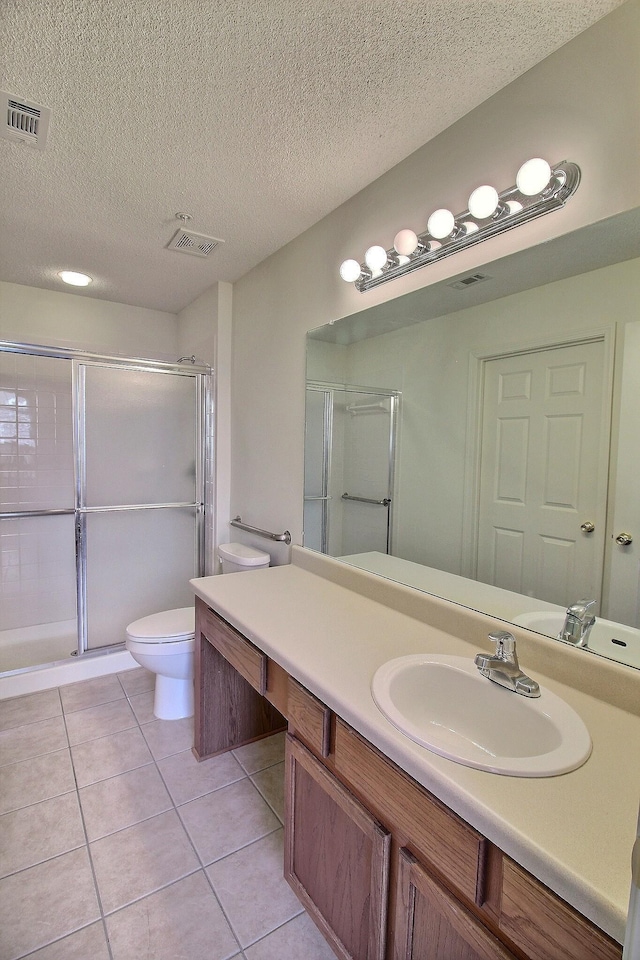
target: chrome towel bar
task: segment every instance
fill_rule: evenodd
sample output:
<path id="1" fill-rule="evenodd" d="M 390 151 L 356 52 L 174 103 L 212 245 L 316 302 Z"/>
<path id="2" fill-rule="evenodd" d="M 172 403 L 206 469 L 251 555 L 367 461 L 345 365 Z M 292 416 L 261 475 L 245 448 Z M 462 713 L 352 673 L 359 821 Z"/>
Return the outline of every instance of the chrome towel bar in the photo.
<path id="1" fill-rule="evenodd" d="M 385 498 L 381 500 L 378 500 L 349 495 L 347 492 L 342 495 L 342 499 L 345 500 L 355 501 L 377 505 L 381 505 L 386 507 L 390 505 L 392 499 L 388 498 Z"/>
<path id="2" fill-rule="evenodd" d="M 248 532 L 253 533 L 271 540 L 285 543 L 291 545 L 291 535 L 287 529 L 281 534 L 277 534 L 243 523 L 240 514 L 230 521 L 230 525 Z"/>

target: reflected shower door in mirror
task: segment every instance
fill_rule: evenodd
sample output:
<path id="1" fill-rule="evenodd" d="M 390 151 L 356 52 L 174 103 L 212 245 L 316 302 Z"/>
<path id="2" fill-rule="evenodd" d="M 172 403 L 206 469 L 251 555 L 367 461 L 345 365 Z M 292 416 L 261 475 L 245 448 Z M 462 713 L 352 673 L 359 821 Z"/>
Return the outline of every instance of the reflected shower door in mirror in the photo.
<path id="1" fill-rule="evenodd" d="M 394 391 L 308 380 L 306 399 L 304 529 L 305 545 L 335 556 L 373 551 L 389 555 L 392 551 L 393 499 L 397 415 L 399 395 Z"/>
<path id="2" fill-rule="evenodd" d="M 397 391 L 403 397 L 398 416 L 391 556 L 376 547 L 345 548 L 342 543 L 304 543 L 377 573 L 512 622 L 537 613 L 561 613 L 580 598 L 596 599 L 598 619 L 634 627 L 594 643 L 594 651 L 631 664 L 640 656 L 640 496 L 637 489 L 640 344 L 638 302 L 640 211 L 633 212 L 488 265 L 478 285 L 444 281 L 311 331 L 308 336 L 307 381 L 367 383 L 367 390 Z"/>

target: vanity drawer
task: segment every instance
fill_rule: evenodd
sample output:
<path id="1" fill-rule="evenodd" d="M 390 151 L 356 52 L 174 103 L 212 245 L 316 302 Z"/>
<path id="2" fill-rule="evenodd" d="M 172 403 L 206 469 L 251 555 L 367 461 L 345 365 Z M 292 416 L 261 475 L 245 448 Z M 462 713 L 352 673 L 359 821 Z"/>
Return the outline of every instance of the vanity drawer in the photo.
<path id="1" fill-rule="evenodd" d="M 483 837 L 387 759 L 340 719 L 336 720 L 334 769 L 339 776 L 358 795 L 366 797 L 367 808 L 425 863 L 434 868 L 442 877 L 471 903 L 481 905 L 484 896 L 481 882 L 484 872 L 485 849 L 487 842 Z"/>
<path id="2" fill-rule="evenodd" d="M 267 656 L 212 610 L 204 605 L 199 608 L 200 614 L 199 627 L 200 631 L 219 652 L 251 685 L 257 692 L 264 696 L 267 688 Z"/>
<path id="3" fill-rule="evenodd" d="M 289 675 L 288 684 L 287 709 L 287 716 L 290 731 L 321 757 L 328 757 L 330 750 L 330 728 L 331 712 L 328 707 L 324 704 L 293 678 Z"/>
<path id="4" fill-rule="evenodd" d="M 532 960 L 620 960 L 622 948 L 509 858 L 503 856 L 503 875 L 502 902 L 499 920 L 499 929 Z"/>

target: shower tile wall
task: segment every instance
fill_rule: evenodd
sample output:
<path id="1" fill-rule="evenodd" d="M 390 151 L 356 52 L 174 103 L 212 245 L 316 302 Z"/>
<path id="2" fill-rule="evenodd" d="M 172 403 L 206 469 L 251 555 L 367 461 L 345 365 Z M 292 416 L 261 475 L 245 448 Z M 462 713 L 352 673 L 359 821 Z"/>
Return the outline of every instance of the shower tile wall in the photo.
<path id="1" fill-rule="evenodd" d="M 73 432 L 71 388 L 71 362 L 66 360 L 0 352 L 0 511 L 74 507 Z M 74 540 L 74 522 L 72 516 L 0 520 L 0 631 L 9 631 L 42 623 L 74 620 L 76 611 Z"/>

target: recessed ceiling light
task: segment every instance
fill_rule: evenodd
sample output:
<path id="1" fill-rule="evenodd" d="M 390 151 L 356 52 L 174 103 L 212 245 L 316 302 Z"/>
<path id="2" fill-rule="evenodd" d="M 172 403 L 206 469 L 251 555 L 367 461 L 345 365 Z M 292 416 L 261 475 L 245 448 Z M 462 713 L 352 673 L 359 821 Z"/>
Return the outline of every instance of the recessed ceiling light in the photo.
<path id="1" fill-rule="evenodd" d="M 65 283 L 77 286 L 86 286 L 92 282 L 92 278 L 84 274 L 71 271 L 61 271 L 58 275 Z"/>

